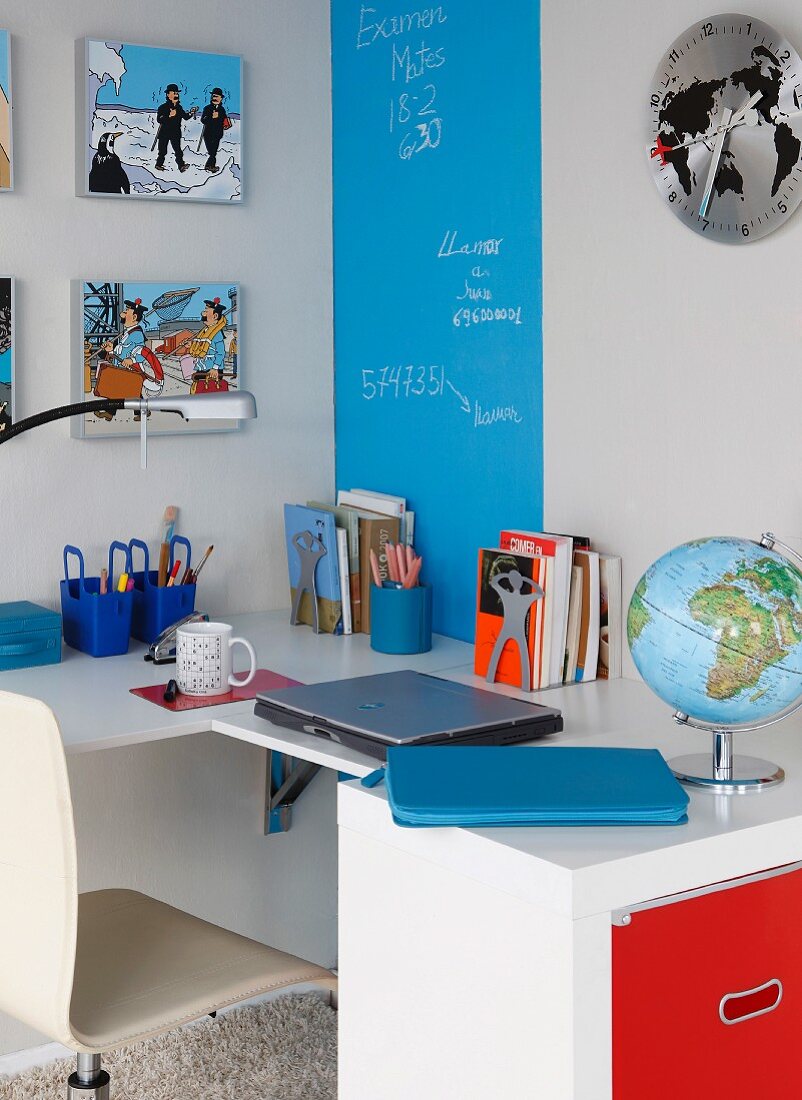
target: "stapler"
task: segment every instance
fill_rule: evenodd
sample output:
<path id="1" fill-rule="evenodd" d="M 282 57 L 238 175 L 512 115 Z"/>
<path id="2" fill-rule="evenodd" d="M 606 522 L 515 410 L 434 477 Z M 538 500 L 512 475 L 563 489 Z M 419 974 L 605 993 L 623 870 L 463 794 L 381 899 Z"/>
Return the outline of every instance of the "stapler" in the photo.
<path id="1" fill-rule="evenodd" d="M 199 622 L 209 622 L 209 617 L 207 613 L 193 612 L 165 629 L 154 642 L 150 645 L 149 650 L 145 655 L 144 660 L 159 664 L 175 663 L 176 658 L 176 637 L 178 629 L 190 623 Z"/>

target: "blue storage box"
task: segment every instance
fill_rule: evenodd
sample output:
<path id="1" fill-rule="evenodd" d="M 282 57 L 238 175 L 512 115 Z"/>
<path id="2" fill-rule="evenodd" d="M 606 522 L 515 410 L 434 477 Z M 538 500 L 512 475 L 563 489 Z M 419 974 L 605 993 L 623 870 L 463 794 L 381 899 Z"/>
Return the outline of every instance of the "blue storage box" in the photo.
<path id="1" fill-rule="evenodd" d="M 65 579 L 60 582 L 64 640 L 70 646 L 97 658 L 128 653 L 133 603 L 133 591 L 117 592 L 114 587 L 114 551 L 122 551 L 125 557 L 124 572 L 131 574 L 131 558 L 129 549 L 125 544 L 115 541 L 110 545 L 108 560 L 108 592 L 100 596 L 101 577 L 85 577 L 84 555 L 78 548 L 68 545 L 64 547 L 64 565 Z M 78 559 L 79 578 L 70 578 L 68 560 L 70 554 Z"/>
<path id="2" fill-rule="evenodd" d="M 131 538 L 128 549 L 132 559 L 135 547 L 143 553 L 143 570 L 131 572 L 134 582 L 131 633 L 133 637 L 149 645 L 153 643 L 166 628 L 189 615 L 195 610 L 196 584 L 175 584 L 170 587 L 158 587 L 158 570 L 151 570 L 147 544 L 136 538 Z M 182 572 L 191 565 L 191 546 L 188 540 L 182 536 L 174 535 L 170 542 L 169 571 L 172 571 L 176 556 L 176 546 L 184 546 L 187 560 L 182 560 Z"/>
<path id="3" fill-rule="evenodd" d="M 27 601 L 17 601 L 0 604 L 0 672 L 28 667 L 60 663 L 61 657 L 62 621 L 58 613 Z"/>

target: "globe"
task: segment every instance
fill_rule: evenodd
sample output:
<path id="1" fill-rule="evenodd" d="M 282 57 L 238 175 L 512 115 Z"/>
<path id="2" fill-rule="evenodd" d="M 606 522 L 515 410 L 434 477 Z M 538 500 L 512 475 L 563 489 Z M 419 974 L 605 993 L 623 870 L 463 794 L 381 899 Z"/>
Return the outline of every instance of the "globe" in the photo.
<path id="1" fill-rule="evenodd" d="M 784 556 L 756 542 L 734 537 L 711 537 L 689 542 L 672 549 L 648 568 L 636 586 L 628 611 L 627 632 L 632 657 L 645 683 L 672 708 L 703 722 L 724 727 L 761 724 L 793 704 L 802 694 L 802 572 Z"/>

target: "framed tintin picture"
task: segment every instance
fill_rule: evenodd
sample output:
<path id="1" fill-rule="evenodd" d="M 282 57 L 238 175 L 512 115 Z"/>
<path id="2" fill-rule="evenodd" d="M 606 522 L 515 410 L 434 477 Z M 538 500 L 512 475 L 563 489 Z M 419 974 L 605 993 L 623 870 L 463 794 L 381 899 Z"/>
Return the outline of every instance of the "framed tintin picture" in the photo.
<path id="1" fill-rule="evenodd" d="M 12 115 L 11 67 L 10 50 L 10 33 L 6 30 L 0 30 L 0 191 L 13 189 Z"/>
<path id="2" fill-rule="evenodd" d="M 14 404 L 14 280 L 9 277 L 0 277 L 0 434 L 8 429 L 15 419 Z"/>
<path id="3" fill-rule="evenodd" d="M 78 82 L 77 157 L 77 191 L 78 195 L 225 203 L 242 201 L 242 64 L 241 57 L 86 38 L 75 45 Z"/>
<path id="4" fill-rule="evenodd" d="M 72 281 L 73 362 L 71 394 L 74 402 L 105 398 L 135 399 L 167 395 L 183 396 L 233 390 L 241 383 L 239 285 L 226 281 L 183 283 L 94 280 Z M 112 438 L 140 434 L 140 414 L 125 409 L 115 413 L 97 412 L 71 418 L 71 432 L 77 438 Z M 200 432 L 237 430 L 239 420 L 187 421 L 172 413 L 150 412 L 148 434 L 196 434 Z"/>

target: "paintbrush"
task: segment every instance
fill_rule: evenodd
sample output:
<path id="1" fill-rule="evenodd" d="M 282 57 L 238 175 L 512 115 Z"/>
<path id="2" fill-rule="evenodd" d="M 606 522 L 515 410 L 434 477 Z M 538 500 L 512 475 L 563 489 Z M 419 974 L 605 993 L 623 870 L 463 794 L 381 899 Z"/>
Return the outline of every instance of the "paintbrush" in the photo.
<path id="1" fill-rule="evenodd" d="M 166 586 L 169 567 L 170 543 L 174 533 L 178 512 L 178 506 L 168 505 L 165 509 L 163 517 L 157 583 L 159 588 Z"/>
<path id="2" fill-rule="evenodd" d="M 207 549 L 200 562 L 197 569 L 193 573 L 189 583 L 197 583 L 197 579 L 203 567 L 214 549 L 214 545 L 210 545 Z"/>

